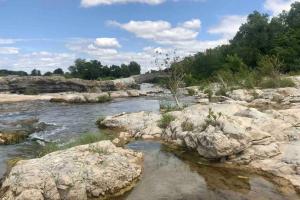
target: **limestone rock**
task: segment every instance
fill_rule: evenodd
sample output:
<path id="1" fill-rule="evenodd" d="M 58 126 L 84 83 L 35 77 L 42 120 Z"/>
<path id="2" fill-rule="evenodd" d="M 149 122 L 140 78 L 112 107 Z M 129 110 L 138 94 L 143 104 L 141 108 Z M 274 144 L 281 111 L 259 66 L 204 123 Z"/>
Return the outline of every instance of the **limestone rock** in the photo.
<path id="1" fill-rule="evenodd" d="M 51 153 L 41 158 L 19 161 L 13 168 L 4 182 L 1 189 L 4 194 L 1 199 L 6 200 L 23 199 L 40 199 L 57 200 L 62 199 L 71 200 L 75 199 L 102 198 L 119 194 L 129 189 L 142 173 L 142 165 L 141 167 L 142 154 L 127 150 L 115 147 L 110 141 L 103 141 L 96 143 L 74 147 L 69 149 Z"/>

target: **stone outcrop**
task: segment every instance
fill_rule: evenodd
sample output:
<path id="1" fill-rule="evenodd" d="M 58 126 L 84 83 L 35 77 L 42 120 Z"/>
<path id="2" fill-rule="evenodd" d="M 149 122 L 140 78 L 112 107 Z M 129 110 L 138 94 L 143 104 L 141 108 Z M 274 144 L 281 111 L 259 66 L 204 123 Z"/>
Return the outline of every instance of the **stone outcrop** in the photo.
<path id="1" fill-rule="evenodd" d="M 41 158 L 19 161 L 11 170 L 8 176 L 3 183 L 0 193 L 1 200 L 29 200 L 33 199 L 40 200 L 58 200 L 63 199 L 68 200 L 79 199 L 83 200 L 92 198 L 101 199 L 119 195 L 132 188 L 142 172 L 142 153 L 137 153 L 131 150 L 126 150 L 115 146 L 109 141 L 103 141 L 92 144 L 79 146 L 64 150 L 51 153 Z"/>
<path id="2" fill-rule="evenodd" d="M 59 76 L 52 76 L 48 77 L 44 76 L 22 76 L 24 77 L 16 76 L 8 76 L 6 77 L 0 77 L 0 92 L 7 92 L 23 94 L 30 94 L 49 93 L 68 92 L 72 91 L 73 92 L 89 92 L 112 91 L 133 88 L 137 87 L 137 85 L 134 78 L 128 78 L 112 80 L 104 81 L 91 81 L 73 78 L 71 79 L 67 79 L 63 77 Z"/>
<path id="3" fill-rule="evenodd" d="M 203 157 L 211 159 L 225 161 L 228 163 L 249 166 L 256 169 L 265 171 L 287 179 L 300 190 L 300 148 L 300 113 L 300 107 L 298 103 L 291 104 L 288 108 L 280 110 L 259 110 L 256 108 L 249 107 L 254 100 L 248 104 L 243 98 L 239 98 L 241 101 L 227 100 L 221 103 L 197 104 L 186 108 L 181 111 L 174 111 L 166 114 L 172 115 L 174 119 L 163 129 L 158 126 L 159 122 L 163 115 L 152 113 L 127 113 L 106 118 L 100 123 L 107 127 L 122 128 L 129 132 L 131 137 L 141 137 L 146 138 L 147 134 L 151 135 L 155 134 L 160 136 L 163 140 L 169 143 L 173 143 L 193 150 Z M 298 89 L 277 89 L 278 94 L 282 95 L 285 100 L 298 95 Z M 263 91 L 261 95 L 265 94 L 270 100 L 275 94 L 269 96 L 269 91 Z"/>
<path id="4" fill-rule="evenodd" d="M 135 97 L 145 96 L 148 94 L 144 92 L 139 90 L 129 90 L 125 91 L 123 90 L 121 91 L 104 92 L 96 93 L 66 93 L 58 94 L 49 99 L 51 102 L 72 103 L 104 103 L 116 98 Z"/>
<path id="5" fill-rule="evenodd" d="M 101 121 L 98 125 L 103 127 L 121 129 L 128 131 L 131 137 L 138 137 L 149 136 L 154 138 L 155 137 L 159 138 L 162 134 L 162 129 L 158 127 L 157 122 L 161 118 L 160 114 L 153 113 L 149 112 L 144 112 L 143 110 L 143 112 L 127 114 L 125 113 L 113 116 L 108 117 Z"/>
<path id="6" fill-rule="evenodd" d="M 38 119 L 33 118 L 31 119 L 21 120 L 14 122 L 6 123 L 8 122 L 0 122 L 0 145 L 16 144 L 26 139 L 30 134 L 44 130 L 48 125 L 44 123 L 39 121 Z"/>

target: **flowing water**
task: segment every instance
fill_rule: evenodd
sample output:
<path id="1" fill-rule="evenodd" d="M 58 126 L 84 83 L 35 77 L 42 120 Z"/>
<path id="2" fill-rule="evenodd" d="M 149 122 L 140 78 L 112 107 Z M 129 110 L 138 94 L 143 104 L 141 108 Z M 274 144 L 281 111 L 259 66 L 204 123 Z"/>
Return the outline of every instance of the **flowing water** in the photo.
<path id="1" fill-rule="evenodd" d="M 144 172 L 141 179 L 133 190 L 126 194 L 120 199 L 137 200 L 168 200 L 180 200 L 185 199 L 189 200 L 208 199 L 279 199 L 299 199 L 293 190 L 287 189 L 279 186 L 263 176 L 247 173 L 247 172 L 214 167 L 200 163 L 194 159 L 179 156 L 167 147 L 159 142 L 141 141 L 134 141 L 126 147 L 136 150 L 144 152 L 145 156 L 144 167 Z M 41 102 L 34 102 L 7 104 L 0 105 L 0 120 L 5 121 L 15 121 L 21 119 L 27 119 L 31 117 L 36 117 L 49 125 L 46 130 L 31 135 L 31 138 L 40 138 L 47 141 L 56 141 L 67 142 L 87 132 L 100 132 L 95 124 L 96 120 L 100 117 L 125 112 L 150 111 L 159 112 L 159 104 L 162 99 L 152 98 L 133 98 L 129 99 L 119 99 L 109 103 L 101 104 L 87 104 L 81 105 L 59 104 L 40 101 Z M 37 143 L 30 139 L 20 144 L 4 146 L 0 146 L 0 178 L 5 173 L 7 160 L 16 157 L 21 157 L 30 158 L 35 156 Z M 187 103 L 192 99 L 186 99 Z"/>

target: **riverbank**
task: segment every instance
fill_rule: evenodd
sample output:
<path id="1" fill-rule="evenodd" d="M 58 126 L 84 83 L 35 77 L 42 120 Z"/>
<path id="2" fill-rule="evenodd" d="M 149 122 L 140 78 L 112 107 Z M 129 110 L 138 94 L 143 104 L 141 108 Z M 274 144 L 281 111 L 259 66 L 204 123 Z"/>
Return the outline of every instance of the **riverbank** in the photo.
<path id="1" fill-rule="evenodd" d="M 101 101 L 108 101 L 117 98 L 137 97 L 146 96 L 152 96 L 156 94 L 163 93 L 165 89 L 158 87 L 154 87 L 146 90 L 123 90 L 106 92 L 90 93 L 67 92 L 63 93 L 50 93 L 46 94 L 28 95 L 18 94 L 4 93 L 0 93 L 0 103 L 4 104 L 5 103 L 10 103 L 30 101 L 46 101 L 66 103 L 101 103 Z"/>
<path id="2" fill-rule="evenodd" d="M 196 152 L 202 157 L 219 162 L 251 168 L 255 170 L 267 172 L 287 180 L 300 192 L 300 163 L 299 159 L 300 151 L 299 135 L 300 131 L 300 90 L 297 88 L 279 88 L 277 89 L 271 89 L 250 91 L 244 90 L 238 90 L 230 92 L 226 98 L 223 98 L 221 102 L 215 103 L 211 103 L 203 97 L 200 100 L 201 104 L 192 105 L 180 111 L 174 111 L 163 114 L 145 112 L 121 114 L 107 117 L 100 122 L 100 127 L 114 128 L 126 130 L 128 137 L 134 138 L 155 139 L 160 138 L 166 142 L 184 147 Z"/>
<path id="3" fill-rule="evenodd" d="M 190 104 L 182 110 L 163 113 L 159 112 L 161 101 L 156 99 L 149 93 L 148 97 L 131 98 L 99 104 L 50 103 L 50 99 L 46 101 L 35 101 L 19 102 L 20 110 L 16 110 L 16 103 L 12 102 L 6 105 L 7 111 L 3 112 L 5 120 L 10 120 L 20 116 L 24 117 L 24 111 L 30 115 L 34 113 L 42 122 L 47 122 L 54 125 L 56 129 L 49 132 L 34 133 L 32 138 L 42 138 L 48 141 L 55 141 L 59 140 L 66 141 L 72 140 L 76 135 L 90 130 L 96 131 L 95 123 L 97 118 L 108 116 L 99 124 L 113 129 L 117 128 L 127 132 L 121 134 L 118 139 L 113 140 L 114 145 L 121 146 L 129 142 L 125 147 L 151 154 L 145 157 L 144 167 L 149 167 L 149 171 L 142 175 L 141 180 L 133 190 L 126 195 L 123 199 L 132 199 L 147 194 L 146 189 L 151 188 L 151 193 L 148 197 L 166 197 L 173 198 L 171 194 L 182 195 L 186 197 L 190 195 L 191 199 L 198 199 L 212 192 L 208 189 L 204 189 L 200 194 L 195 188 L 217 185 L 213 189 L 219 192 L 213 192 L 215 197 L 225 196 L 231 199 L 255 199 L 259 194 L 274 199 L 294 199 L 297 195 L 293 189 L 293 185 L 297 188 L 298 175 L 296 170 L 298 166 L 294 161 L 298 154 L 299 127 L 296 126 L 299 121 L 299 88 L 285 88 L 261 90 L 238 90 L 230 91 L 226 97 L 219 97 L 213 100 L 219 102 L 210 102 L 207 94 L 195 87 L 194 101 L 199 103 Z M 161 147 L 157 148 L 156 142 L 150 141 L 162 141 L 169 145 L 175 145 L 192 152 L 197 153 L 197 157 L 193 157 L 187 160 L 193 165 L 197 165 L 197 169 L 187 167 L 182 162 L 172 158 L 175 151 L 171 150 L 159 156 L 155 152 L 161 152 Z M 263 177 L 267 176 L 272 183 L 258 180 L 246 172 L 250 169 Z M 235 177 L 234 180 L 221 184 L 217 181 L 220 177 L 213 176 L 209 173 L 218 173 L 224 180 L 229 179 L 225 174 L 230 174 Z M 286 184 L 278 184 L 279 186 L 273 186 L 278 178 L 291 181 Z M 165 191 L 158 190 L 153 186 L 162 181 L 165 185 L 161 186 Z M 156 171 L 151 164 L 158 159 L 157 166 L 165 166 Z M 213 162 L 208 165 L 204 162 L 197 160 L 203 158 Z M 154 150 L 148 152 L 147 145 L 155 145 Z M 185 174 L 185 180 L 174 177 Z M 139 138 L 146 140 L 139 143 L 133 140 Z M 220 170 L 212 170 L 213 167 L 221 166 Z M 264 185 L 265 191 L 259 190 L 260 185 Z M 137 149 L 135 147 L 136 143 L 143 145 Z M 189 189 L 184 187 L 194 182 Z M 208 171 L 201 171 L 205 165 Z M 168 155 L 173 159 L 164 160 Z M 154 183 L 149 176 L 156 178 Z M 245 172 L 236 172 L 237 168 Z M 185 166 L 176 167 L 180 163 Z M 272 189 L 278 187 L 279 192 Z M 236 186 L 237 181 L 242 185 Z M 223 175 L 219 171 L 226 171 Z M 204 177 L 205 181 L 198 181 Z M 285 191 L 282 197 L 281 190 Z M 23 108 L 27 103 L 29 107 Z M 193 88 L 188 88 L 184 93 Z M 79 96 L 86 93 L 78 93 Z M 166 161 L 171 163 L 165 165 Z M 225 165 L 229 167 L 224 170 Z M 2 152 L 6 152 L 5 147 Z"/>

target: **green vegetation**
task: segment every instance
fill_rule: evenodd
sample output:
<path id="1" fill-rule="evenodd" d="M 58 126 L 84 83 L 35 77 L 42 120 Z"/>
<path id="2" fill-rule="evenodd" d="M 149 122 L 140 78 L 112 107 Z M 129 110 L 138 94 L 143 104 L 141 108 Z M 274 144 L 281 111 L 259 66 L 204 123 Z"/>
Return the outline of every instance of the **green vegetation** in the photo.
<path id="1" fill-rule="evenodd" d="M 197 93 L 195 89 L 189 88 L 187 89 L 189 96 L 193 96 L 197 94 L 195 93 Z"/>
<path id="2" fill-rule="evenodd" d="M 100 123 L 102 123 L 103 120 L 104 122 L 105 118 L 106 117 L 102 116 L 99 118 L 98 119 L 96 122 L 96 125 L 100 128 L 101 128 L 104 126 Z"/>
<path id="3" fill-rule="evenodd" d="M 28 75 L 27 72 L 22 71 L 18 71 L 6 70 L 2 69 L 4 70 L 0 70 L 0 76 L 16 75 L 21 76 L 27 76 Z"/>
<path id="4" fill-rule="evenodd" d="M 74 65 L 69 67 L 70 74 L 67 76 L 72 77 L 79 78 L 83 79 L 92 80 L 102 79 L 107 77 L 114 78 L 128 77 L 134 75 L 140 74 L 141 68 L 139 64 L 135 62 L 130 62 L 130 64 L 128 65 L 122 64 L 121 66 L 113 65 L 109 67 L 107 66 L 102 65 L 100 61 L 95 60 L 87 61 L 83 59 L 76 59 Z"/>
<path id="5" fill-rule="evenodd" d="M 163 114 L 162 118 L 159 120 L 158 125 L 159 127 L 165 129 L 169 126 L 172 121 L 175 121 L 176 118 L 173 116 L 169 114 Z"/>
<path id="6" fill-rule="evenodd" d="M 73 141 L 69 143 L 64 144 L 54 143 L 49 143 L 41 149 L 38 153 L 38 157 L 41 157 L 45 155 L 55 151 L 62 150 L 77 146 L 82 145 L 89 144 L 103 140 L 113 139 L 108 134 L 102 133 L 87 133 L 85 134 L 84 134 Z"/>
<path id="7" fill-rule="evenodd" d="M 227 90 L 234 88 L 246 88 L 263 87 L 263 88 L 292 86 L 293 84 L 291 80 L 279 78 L 282 74 L 299 74 L 300 70 L 300 2 L 295 2 L 289 12 L 284 12 L 278 16 L 274 17 L 271 20 L 268 15 L 260 13 L 256 11 L 249 15 L 246 23 L 242 25 L 235 36 L 228 45 L 223 45 L 213 49 L 209 49 L 204 52 L 200 52 L 193 56 L 187 57 L 180 62 L 185 74 L 184 80 L 186 85 L 200 85 L 204 82 L 217 82 L 221 84 L 221 89 L 218 93 L 224 95 Z"/>
<path id="8" fill-rule="evenodd" d="M 222 113 L 221 112 L 217 113 L 216 113 L 210 108 L 209 107 L 209 112 L 205 120 L 205 124 L 203 124 L 202 129 L 203 130 L 207 129 L 207 127 L 211 125 L 212 126 L 218 126 L 220 125 L 219 120 L 222 115 Z"/>
<path id="9" fill-rule="evenodd" d="M 89 80 L 112 80 L 118 78 L 125 78 L 133 75 L 137 75 L 141 73 L 141 68 L 139 64 L 133 61 L 128 64 L 129 65 L 123 64 L 120 66 L 114 65 L 110 66 L 102 65 L 100 61 L 95 60 L 87 61 L 83 59 L 76 59 L 73 65 L 68 68 L 70 72 L 65 72 L 60 68 L 55 69 L 53 72 L 49 72 L 44 73 L 44 76 L 51 76 L 56 75 L 63 76 L 67 78 L 79 78 Z M 24 76 L 28 76 L 27 72 L 19 71 L 0 70 L 0 76 L 15 75 Z M 30 74 L 30 76 L 40 76 L 42 75 L 41 71 L 37 69 L 33 69 Z"/>
<path id="10" fill-rule="evenodd" d="M 108 102 L 112 100 L 112 97 L 109 95 L 111 94 L 107 95 L 104 95 L 100 96 L 97 98 L 98 102 L 99 103 L 103 103 Z"/>
<path id="11" fill-rule="evenodd" d="M 160 104 L 160 111 L 165 113 L 168 112 L 182 110 L 180 109 L 175 105 L 169 104 L 168 104 Z"/>
<path id="12" fill-rule="evenodd" d="M 183 132 L 184 131 L 185 133 L 185 131 L 189 131 L 189 132 L 194 130 L 194 124 L 186 120 L 187 121 L 182 122 L 181 127 Z"/>
<path id="13" fill-rule="evenodd" d="M 264 80 L 258 85 L 262 88 L 271 88 L 288 87 L 295 87 L 295 84 L 291 79 L 287 78 L 283 78 L 273 79 L 269 78 Z"/>

